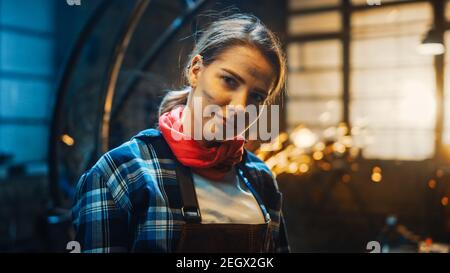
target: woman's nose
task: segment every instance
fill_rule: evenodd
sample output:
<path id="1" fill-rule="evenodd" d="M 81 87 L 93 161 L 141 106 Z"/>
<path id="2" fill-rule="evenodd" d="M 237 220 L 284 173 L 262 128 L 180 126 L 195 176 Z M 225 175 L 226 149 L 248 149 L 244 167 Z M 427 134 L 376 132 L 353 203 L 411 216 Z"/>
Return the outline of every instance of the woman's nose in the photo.
<path id="1" fill-rule="evenodd" d="M 231 100 L 229 104 L 230 105 L 240 107 L 244 107 L 244 109 L 247 105 L 248 95 L 248 91 L 246 90 L 240 90 L 240 91 L 233 93 Z"/>

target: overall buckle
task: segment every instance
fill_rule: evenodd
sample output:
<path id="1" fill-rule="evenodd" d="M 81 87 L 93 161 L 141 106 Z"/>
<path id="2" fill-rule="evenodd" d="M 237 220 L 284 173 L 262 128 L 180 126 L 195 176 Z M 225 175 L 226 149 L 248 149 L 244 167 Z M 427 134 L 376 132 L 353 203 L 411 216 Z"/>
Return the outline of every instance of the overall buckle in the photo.
<path id="1" fill-rule="evenodd" d="M 200 222 L 200 212 L 198 208 L 181 207 L 181 211 L 184 218 L 187 222 Z"/>

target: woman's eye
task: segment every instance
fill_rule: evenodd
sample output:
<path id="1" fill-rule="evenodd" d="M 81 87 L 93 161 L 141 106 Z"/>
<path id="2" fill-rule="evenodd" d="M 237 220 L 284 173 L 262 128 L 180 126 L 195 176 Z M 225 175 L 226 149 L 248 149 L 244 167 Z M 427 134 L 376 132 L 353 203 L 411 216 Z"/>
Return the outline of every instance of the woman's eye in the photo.
<path id="1" fill-rule="evenodd" d="M 222 76 L 222 79 L 228 87 L 232 89 L 236 89 L 238 87 L 238 83 L 234 78 L 227 76 Z"/>
<path id="2" fill-rule="evenodd" d="M 253 100 L 254 100 L 258 103 L 260 103 L 265 102 L 263 101 L 267 98 L 258 92 L 254 92 L 249 96 L 251 96 Z"/>

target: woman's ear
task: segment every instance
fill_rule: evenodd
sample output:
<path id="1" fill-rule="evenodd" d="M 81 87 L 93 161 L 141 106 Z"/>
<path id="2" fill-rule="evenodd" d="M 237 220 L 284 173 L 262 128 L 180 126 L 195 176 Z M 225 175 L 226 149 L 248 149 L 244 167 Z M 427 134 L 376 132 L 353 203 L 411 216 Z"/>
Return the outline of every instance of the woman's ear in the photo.
<path id="1" fill-rule="evenodd" d="M 192 88 L 193 88 L 194 90 L 197 85 L 199 75 L 203 67 L 203 63 L 202 56 L 197 54 L 192 58 L 189 70 L 189 81 Z"/>

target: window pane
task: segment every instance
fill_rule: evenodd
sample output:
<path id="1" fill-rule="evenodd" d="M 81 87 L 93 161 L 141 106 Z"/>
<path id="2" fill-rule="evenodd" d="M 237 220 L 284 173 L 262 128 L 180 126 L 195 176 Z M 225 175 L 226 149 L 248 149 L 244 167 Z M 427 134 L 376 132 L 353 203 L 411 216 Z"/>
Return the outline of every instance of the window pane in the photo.
<path id="1" fill-rule="evenodd" d="M 352 125 L 364 127 L 369 134 L 364 137 L 370 140 L 366 143 L 364 156 L 369 158 L 415 160 L 426 159 L 434 154 L 434 132 L 436 109 L 435 87 L 433 57 L 419 54 L 416 49 L 432 22 L 431 6 L 427 3 L 417 3 L 419 4 L 402 5 L 355 12 L 352 17 L 351 70 L 351 106 L 350 117 Z"/>
<path id="2" fill-rule="evenodd" d="M 406 87 L 410 86 L 411 90 L 417 90 L 434 84 L 435 78 L 434 71 L 429 68 L 429 66 L 423 67 L 406 67 L 377 69 L 353 69 L 351 75 L 351 87 L 356 92 L 352 92 L 352 98 L 357 99 L 366 99 L 389 98 L 395 100 L 401 98 L 398 92 L 409 92 Z"/>
<path id="3" fill-rule="evenodd" d="M 338 40 L 327 40 L 325 41 L 319 41 L 300 43 L 292 43 L 288 45 L 288 65 L 291 70 L 296 69 L 305 70 L 314 69 L 318 69 L 341 68 L 342 61 L 341 54 L 342 51 L 341 44 Z"/>
<path id="4" fill-rule="evenodd" d="M 54 31 L 56 25 L 54 16 L 49 16 L 49 14 L 54 14 L 56 6 L 53 1 L 41 0 L 8 0 L 6 1 L 0 1 L 0 23 L 5 25 L 18 27 L 51 33 Z"/>
<path id="5" fill-rule="evenodd" d="M 37 74 L 46 76 L 54 74 L 54 62 L 53 58 L 55 47 L 53 40 L 41 37 L 37 37 L 15 32 L 6 32 L 6 31 L 0 34 L 0 69 L 11 72 Z"/>
<path id="6" fill-rule="evenodd" d="M 398 160 L 406 160 L 426 158 L 432 157 L 434 152 L 434 133 L 431 131 L 409 130 L 399 130 L 371 130 L 368 132 L 368 136 L 357 136 L 355 141 L 360 141 L 358 138 L 365 138 L 361 142 L 366 144 L 363 150 L 363 156 L 366 158 L 373 158 L 390 160 L 394 158 Z M 413 144 L 421 144 L 419 145 L 411 146 Z M 384 151 L 381 154 L 380 151 Z"/>
<path id="7" fill-rule="evenodd" d="M 352 51 L 351 55 L 352 63 L 352 67 L 361 69 L 370 68 L 382 68 L 382 69 L 395 67 L 401 69 L 407 69 L 411 67 L 422 66 L 433 66 L 433 60 L 430 56 L 418 54 L 416 47 L 420 42 L 422 35 L 421 31 L 413 35 L 407 36 L 387 37 L 364 39 L 360 39 L 356 38 L 352 43 Z"/>
<path id="8" fill-rule="evenodd" d="M 341 29 L 341 17 L 339 12 L 330 11 L 332 12 L 322 12 L 317 14 L 307 15 L 301 14 L 303 15 L 291 16 L 288 20 L 288 33 L 291 35 L 302 35 L 306 34 L 319 33 L 336 32 Z"/>
<path id="9" fill-rule="evenodd" d="M 371 3 L 375 3 L 380 2 L 382 6 L 383 3 L 396 2 L 403 2 L 412 1 L 410 0 L 351 0 L 351 3 L 354 5 L 369 5 Z"/>
<path id="10" fill-rule="evenodd" d="M 340 41 L 336 40 L 327 40 L 325 41 L 314 41 L 302 43 L 294 43 L 288 46 L 288 62 L 290 71 L 288 78 L 288 94 L 289 100 L 287 106 L 287 122 L 289 126 L 294 127 L 300 124 L 304 124 L 312 128 L 325 128 L 331 125 L 335 125 L 342 120 L 342 105 L 341 101 L 342 91 L 342 49 Z"/>
<path id="11" fill-rule="evenodd" d="M 0 79 L 0 118 L 25 118 L 46 119 L 50 116 L 51 112 L 50 113 L 52 98 L 52 87 L 50 83 L 45 81 L 31 81 L 12 79 Z"/>
<path id="12" fill-rule="evenodd" d="M 410 129 L 414 128 L 433 131 L 435 123 L 435 119 L 436 111 L 434 95 L 422 89 L 411 86 L 411 88 L 402 89 L 395 91 L 396 96 L 383 96 L 365 99 L 353 99 L 351 105 L 352 109 L 351 114 L 353 120 L 362 119 L 367 123 L 369 127 L 382 129 L 389 128 L 392 130 L 395 128 L 402 129 Z"/>
<path id="13" fill-rule="evenodd" d="M 314 72 L 291 73 L 288 80 L 288 88 L 290 97 L 302 96 L 311 97 L 328 97 L 332 96 L 336 97 L 342 95 L 342 72 L 335 70 L 334 71 Z"/>
<path id="14" fill-rule="evenodd" d="M 287 121 L 288 125 L 294 127 L 299 124 L 304 124 L 311 127 L 320 127 L 324 128 L 331 125 L 335 125 L 341 121 L 342 115 L 342 105 L 340 99 L 333 99 L 335 100 L 323 101 L 293 100 L 290 100 L 287 106 Z"/>
<path id="15" fill-rule="evenodd" d="M 32 161 L 42 161 L 46 159 L 47 151 L 49 130 L 47 126 L 43 125 L 13 125 L 3 124 L 0 128 L 0 153 L 12 154 L 14 163 L 24 163 Z M 31 137 L 34 141 L 29 141 Z"/>

